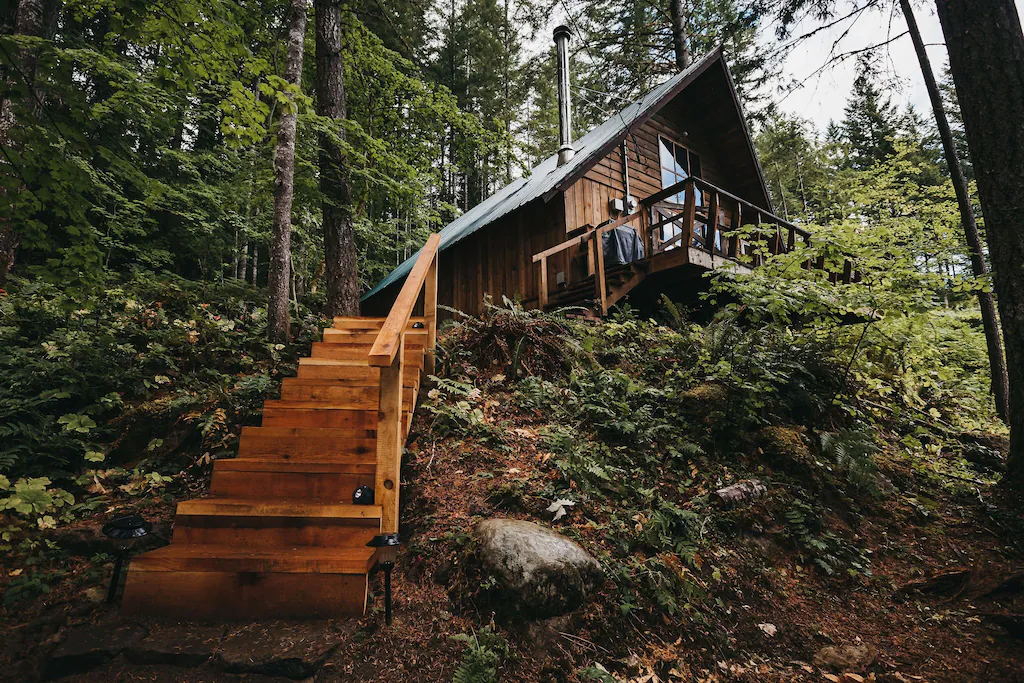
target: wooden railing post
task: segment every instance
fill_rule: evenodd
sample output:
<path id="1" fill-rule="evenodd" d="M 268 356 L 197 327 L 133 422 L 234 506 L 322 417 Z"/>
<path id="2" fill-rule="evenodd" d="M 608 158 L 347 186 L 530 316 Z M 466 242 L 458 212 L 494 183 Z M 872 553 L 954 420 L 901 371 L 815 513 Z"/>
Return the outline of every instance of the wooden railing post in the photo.
<path id="1" fill-rule="evenodd" d="M 692 181 L 692 179 L 688 179 L 685 191 L 683 218 L 683 227 L 684 233 L 681 240 L 684 248 L 688 248 L 692 246 L 693 236 L 695 233 L 695 211 L 696 207 L 695 202 L 695 185 Z"/>
<path id="2" fill-rule="evenodd" d="M 436 358 L 437 314 L 437 281 L 438 255 L 435 254 L 427 273 L 424 285 L 424 313 L 426 333 L 424 364 L 424 375 L 434 374 Z"/>
<path id="3" fill-rule="evenodd" d="M 718 231 L 718 215 L 719 199 L 717 191 L 710 191 L 710 197 L 709 202 L 707 230 L 711 253 L 714 253 L 716 239 Z"/>
<path id="4" fill-rule="evenodd" d="M 400 470 L 404 440 L 403 417 L 403 367 L 405 334 L 403 330 L 398 346 L 398 351 L 390 365 L 380 368 L 380 386 L 377 430 L 377 459 L 375 485 L 376 501 L 382 506 L 381 533 L 398 533 Z"/>
<path id="5" fill-rule="evenodd" d="M 607 289 L 605 281 L 605 268 L 603 244 L 602 233 L 601 229 L 597 229 L 592 234 L 592 238 L 595 242 L 596 260 L 595 286 L 602 317 L 607 314 Z"/>
<path id="6" fill-rule="evenodd" d="M 548 304 L 548 285 L 547 262 L 546 257 L 542 257 L 539 262 L 540 267 L 539 286 L 538 300 L 540 310 L 544 310 Z"/>

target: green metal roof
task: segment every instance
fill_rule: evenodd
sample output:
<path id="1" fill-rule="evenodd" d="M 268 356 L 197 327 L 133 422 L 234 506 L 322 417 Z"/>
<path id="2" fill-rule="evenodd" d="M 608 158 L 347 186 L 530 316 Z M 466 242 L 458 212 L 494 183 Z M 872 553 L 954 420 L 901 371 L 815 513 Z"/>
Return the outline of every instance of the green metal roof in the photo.
<path id="1" fill-rule="evenodd" d="M 721 48 L 712 51 L 686 69 L 658 86 L 574 142 L 575 156 L 561 167 L 557 166 L 557 154 L 550 157 L 532 169 L 530 175 L 514 181 L 449 224 L 442 230 L 439 250 L 443 251 L 466 237 L 533 200 L 542 197 L 546 200 L 568 180 L 584 173 L 624 138 L 635 124 L 645 121 L 715 61 L 723 58 Z M 360 299 L 365 301 L 407 275 L 419 254 L 418 250 Z"/>

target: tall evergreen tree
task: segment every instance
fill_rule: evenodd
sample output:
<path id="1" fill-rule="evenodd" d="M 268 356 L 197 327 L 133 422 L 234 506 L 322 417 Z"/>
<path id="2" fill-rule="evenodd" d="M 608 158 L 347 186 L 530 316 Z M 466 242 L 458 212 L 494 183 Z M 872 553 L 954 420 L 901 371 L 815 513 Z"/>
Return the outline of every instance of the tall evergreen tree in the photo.
<path id="1" fill-rule="evenodd" d="M 848 161 L 851 168 L 863 170 L 891 156 L 895 151 L 894 141 L 898 133 L 899 118 L 895 108 L 874 82 L 875 76 L 868 55 L 858 60 L 858 69 L 850 98 L 844 110 L 844 117 L 840 125 L 841 139 L 848 145 Z"/>

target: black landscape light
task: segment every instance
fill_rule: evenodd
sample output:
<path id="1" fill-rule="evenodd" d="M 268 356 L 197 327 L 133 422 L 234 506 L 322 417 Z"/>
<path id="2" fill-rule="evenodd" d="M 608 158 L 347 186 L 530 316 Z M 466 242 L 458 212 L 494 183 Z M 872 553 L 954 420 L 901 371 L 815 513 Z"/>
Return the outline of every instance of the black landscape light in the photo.
<path id="1" fill-rule="evenodd" d="M 374 502 L 374 492 L 372 488 L 364 485 L 365 486 L 360 486 L 355 489 L 352 500 L 354 505 L 372 505 Z"/>
<path id="2" fill-rule="evenodd" d="M 392 625 L 391 573 L 398 555 L 398 550 L 401 543 L 399 533 L 381 534 L 374 537 L 366 545 L 376 549 L 376 556 L 378 564 L 385 571 L 385 609 L 386 625 Z"/>
<path id="3" fill-rule="evenodd" d="M 412 326 L 413 329 L 424 329 L 425 326 L 423 322 L 415 322 Z"/>
<path id="4" fill-rule="evenodd" d="M 135 544 L 137 540 L 149 534 L 153 525 L 137 515 L 118 517 L 102 527 L 102 532 L 111 539 L 116 553 L 114 570 L 107 598 L 107 603 L 114 602 L 121 572 L 130 550 Z"/>

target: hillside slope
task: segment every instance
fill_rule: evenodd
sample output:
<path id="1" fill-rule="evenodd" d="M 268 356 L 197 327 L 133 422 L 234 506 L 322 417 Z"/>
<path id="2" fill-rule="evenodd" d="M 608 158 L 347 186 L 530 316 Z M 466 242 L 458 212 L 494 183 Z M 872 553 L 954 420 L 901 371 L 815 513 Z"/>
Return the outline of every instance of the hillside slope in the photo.
<path id="1" fill-rule="evenodd" d="M 983 368 L 960 313 L 933 320 L 934 342 L 954 369 L 945 379 L 911 386 L 912 366 L 895 373 L 877 352 L 867 361 L 849 355 L 850 344 L 723 314 L 704 326 L 688 322 L 670 305 L 659 323 L 624 314 L 596 326 L 509 305 L 449 327 L 441 337 L 439 376 L 418 409 L 403 469 L 403 547 L 395 577 L 395 624 L 384 627 L 379 578 L 367 618 L 350 622 L 183 627 L 190 633 L 211 634 L 198 647 L 203 657 L 154 657 L 134 645 L 108 650 L 66 680 L 248 680 L 270 675 L 326 681 L 678 681 L 754 680 L 1005 681 L 1024 680 L 1020 627 L 1024 593 L 1021 508 L 996 485 L 1006 436 L 972 391 Z M 14 680 L 32 680 L 51 671 L 59 650 L 83 632 L 165 634 L 166 625 L 122 621 L 114 610 L 98 605 L 109 565 L 90 530 L 127 505 L 166 527 L 177 501 L 203 490 L 202 444 L 184 441 L 176 460 L 166 453 L 160 489 L 109 488 L 80 498 L 92 506 L 51 530 L 10 527 L 17 546 L 4 558 L 3 666 Z M 535 521 L 575 540 L 601 563 L 606 579 L 582 608 L 563 616 L 538 620 L 504 600 L 499 583 L 481 569 L 473 527 L 493 516 Z M 765 494 L 731 504 L 721 503 L 716 491 L 743 481 L 759 481 Z"/>

